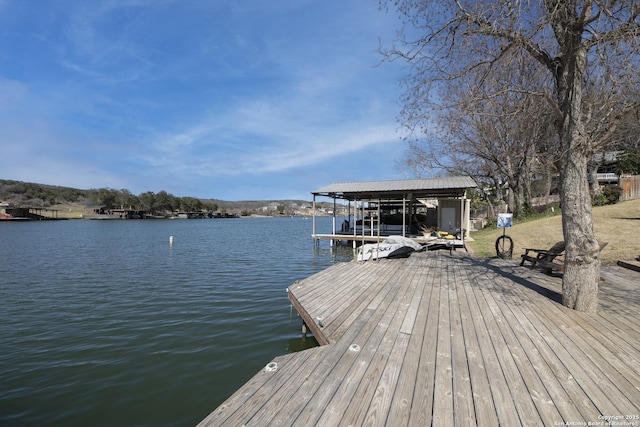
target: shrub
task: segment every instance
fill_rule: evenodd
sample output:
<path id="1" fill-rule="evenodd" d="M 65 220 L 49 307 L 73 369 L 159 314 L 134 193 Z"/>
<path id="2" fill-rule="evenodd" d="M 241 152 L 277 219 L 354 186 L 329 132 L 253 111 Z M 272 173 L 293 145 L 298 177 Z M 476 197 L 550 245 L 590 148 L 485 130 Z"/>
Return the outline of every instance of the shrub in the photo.
<path id="1" fill-rule="evenodd" d="M 534 208 L 530 205 L 526 204 L 520 208 L 518 212 L 514 215 L 514 218 L 522 221 L 525 220 L 529 219 L 535 216 L 536 212 Z"/>
<path id="2" fill-rule="evenodd" d="M 488 217 L 486 221 L 485 229 L 488 228 L 496 228 L 497 226 L 497 217 Z"/>
<path id="3" fill-rule="evenodd" d="M 622 189 L 618 186 L 603 186 L 601 193 L 592 197 L 592 206 L 601 206 L 613 204 L 617 203 L 619 201 Z"/>
<path id="4" fill-rule="evenodd" d="M 622 190 L 619 186 L 615 185 L 617 186 L 605 186 L 603 189 L 602 193 L 605 197 L 607 201 L 607 204 L 614 204 L 618 202 L 619 201 Z"/>
<path id="5" fill-rule="evenodd" d="M 602 194 L 592 195 L 592 205 L 595 206 L 603 206 L 607 204 L 608 204 L 607 199 L 605 195 L 601 193 Z"/>

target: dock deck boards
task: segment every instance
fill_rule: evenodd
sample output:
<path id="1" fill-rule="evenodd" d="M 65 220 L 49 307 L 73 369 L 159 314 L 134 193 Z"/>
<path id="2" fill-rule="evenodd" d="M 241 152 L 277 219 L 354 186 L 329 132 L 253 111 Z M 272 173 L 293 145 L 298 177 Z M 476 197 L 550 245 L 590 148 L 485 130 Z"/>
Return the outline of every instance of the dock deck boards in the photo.
<path id="1" fill-rule="evenodd" d="M 289 287 L 289 295 L 294 305 L 322 346 L 276 358 L 277 371 L 262 370 L 198 425 L 202 426 L 275 425 L 291 426 L 384 425 L 391 426 L 460 425 L 481 426 L 550 425 L 602 421 L 602 416 L 640 416 L 640 274 L 613 267 L 602 270 L 605 281 L 600 284 L 600 313 L 592 315 L 570 310 L 559 304 L 561 281 L 504 260 L 480 260 L 442 251 L 417 253 L 406 259 L 337 264 Z M 627 421 L 640 425 L 638 417 Z"/>

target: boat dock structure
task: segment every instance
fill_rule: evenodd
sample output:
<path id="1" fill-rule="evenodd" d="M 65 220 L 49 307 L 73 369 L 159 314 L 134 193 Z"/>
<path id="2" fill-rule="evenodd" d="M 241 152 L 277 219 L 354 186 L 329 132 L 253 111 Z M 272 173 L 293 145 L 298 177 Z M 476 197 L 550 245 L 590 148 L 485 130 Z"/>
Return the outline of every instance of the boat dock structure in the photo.
<path id="1" fill-rule="evenodd" d="M 475 182 L 469 175 L 437 178 L 341 183 L 334 183 L 313 191 L 313 212 L 312 237 L 317 242 L 322 239 L 329 239 L 332 243 L 338 241 L 350 241 L 354 244 L 379 241 L 386 236 L 395 235 L 421 239 L 425 230 L 429 229 L 448 232 L 454 235 L 470 231 L 470 202 L 466 197 L 466 190 L 478 187 Z M 316 202 L 318 197 L 330 198 L 334 201 L 332 233 L 318 233 L 316 226 Z M 336 214 L 338 200 L 347 203 L 347 212 L 342 223 L 338 225 Z"/>
<path id="2" fill-rule="evenodd" d="M 65 218 L 59 218 L 59 209 L 55 209 L 40 207 L 30 207 L 26 206 L 22 207 L 17 207 L 7 203 L 0 203 L 0 220 L 7 221 L 39 220 L 54 220 L 67 219 Z"/>
<path id="3" fill-rule="evenodd" d="M 602 268 L 599 313 L 591 314 L 570 310 L 561 304 L 561 279 L 521 266 L 512 260 L 473 258 L 462 252 L 422 251 L 402 259 L 338 263 L 288 287 L 288 298 L 321 346 L 275 358 L 201 422 L 199 426 L 492 426 L 640 425 L 640 273 L 615 266 Z"/>

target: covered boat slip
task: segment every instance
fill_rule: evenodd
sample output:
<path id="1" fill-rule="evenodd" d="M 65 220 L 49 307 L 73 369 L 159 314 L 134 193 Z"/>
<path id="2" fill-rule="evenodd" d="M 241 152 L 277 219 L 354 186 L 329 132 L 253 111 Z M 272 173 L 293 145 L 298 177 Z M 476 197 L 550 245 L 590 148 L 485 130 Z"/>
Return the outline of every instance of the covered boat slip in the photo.
<path id="1" fill-rule="evenodd" d="M 339 183 L 329 185 L 312 192 L 313 196 L 314 211 L 312 235 L 314 239 L 346 240 L 356 242 L 380 242 L 380 237 L 394 235 L 422 238 L 422 227 L 430 227 L 453 233 L 462 229 L 470 230 L 469 202 L 465 197 L 466 189 L 478 187 L 469 176 L 424 179 Z M 333 225 L 331 234 L 321 234 L 316 232 L 316 197 L 332 198 L 334 203 L 333 216 Z M 347 201 L 348 205 L 346 218 L 341 224 L 337 223 L 336 213 L 338 200 Z"/>
<path id="2" fill-rule="evenodd" d="M 480 260 L 438 251 L 414 253 L 410 258 L 362 263 L 340 263 L 288 287 L 289 298 L 322 346 L 276 358 L 206 418 L 199 426 L 277 425 L 318 426 L 354 425 L 419 426 L 431 425 L 534 426 L 606 424 L 607 419 L 638 426 L 640 421 L 640 294 L 637 274 L 617 267 L 602 270 L 600 313 L 593 315 L 569 310 L 559 303 L 561 281 L 505 260 Z"/>

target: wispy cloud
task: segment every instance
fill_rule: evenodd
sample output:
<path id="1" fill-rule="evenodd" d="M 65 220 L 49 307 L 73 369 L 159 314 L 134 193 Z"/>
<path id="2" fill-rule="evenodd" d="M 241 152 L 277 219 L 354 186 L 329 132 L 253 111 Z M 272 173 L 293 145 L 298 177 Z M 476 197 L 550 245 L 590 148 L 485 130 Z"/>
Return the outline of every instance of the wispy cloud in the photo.
<path id="1" fill-rule="evenodd" d="M 396 121 L 397 67 L 375 67 L 380 58 L 374 53 L 379 38 L 394 34 L 394 18 L 380 13 L 370 0 L 316 2 L 310 0 L 290 1 L 196 2 L 144 0 L 110 0 L 92 4 L 77 0 L 46 3 L 38 13 L 18 2 L 0 3 L 1 44 L 11 47 L 0 53 L 0 124 L 6 124 L 0 138 L 0 156 L 14 159 L 15 168 L 7 171 L 16 174 L 21 165 L 37 165 L 39 176 L 59 177 L 56 164 L 69 172 L 64 185 L 76 175 L 79 186 L 124 186 L 135 192 L 148 190 L 187 191 L 196 196 L 204 179 L 208 193 L 212 183 L 224 183 L 224 192 L 255 187 L 255 183 L 291 194 L 300 179 L 286 179 L 287 174 L 305 173 L 321 180 L 337 175 L 332 167 L 350 156 L 362 159 L 367 151 L 379 153 L 367 168 L 394 162 L 388 153 L 399 152 Z M 363 176 L 352 163 L 354 178 Z M 32 170 L 18 175 L 23 178 L 36 173 Z"/>
<path id="2" fill-rule="evenodd" d="M 107 1 L 96 3 L 85 3 L 71 14 L 64 31 L 64 41 L 59 52 L 61 63 L 71 69 L 88 77 L 110 83 L 120 83 L 133 81 L 151 72 L 153 66 L 151 58 L 155 49 L 150 49 L 139 36 L 142 30 L 141 25 L 147 10 L 151 7 L 162 7 L 163 2 L 133 1 Z"/>

